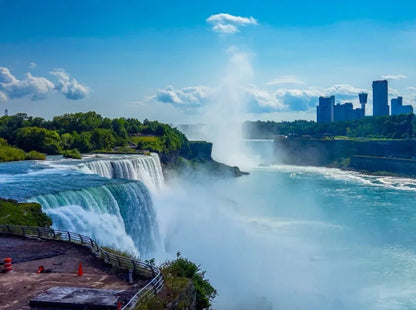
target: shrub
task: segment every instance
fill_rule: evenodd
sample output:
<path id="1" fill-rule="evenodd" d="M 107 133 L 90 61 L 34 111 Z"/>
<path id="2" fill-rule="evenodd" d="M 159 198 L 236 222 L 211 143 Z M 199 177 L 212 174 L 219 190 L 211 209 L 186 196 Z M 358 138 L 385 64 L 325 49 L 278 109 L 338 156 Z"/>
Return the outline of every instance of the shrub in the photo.
<path id="1" fill-rule="evenodd" d="M 191 279 L 195 287 L 196 293 L 196 309 L 203 309 L 207 308 L 211 305 L 210 302 L 214 299 L 217 294 L 217 292 L 207 279 L 205 279 L 205 272 L 200 270 L 200 266 L 192 262 L 185 258 L 179 258 L 173 261 L 169 261 L 163 265 L 161 269 L 167 282 L 168 283 L 172 283 L 181 284 L 180 287 L 184 286 L 186 282 L 185 279 Z"/>
<path id="2" fill-rule="evenodd" d="M 68 158 L 78 159 L 82 159 L 82 156 L 80 152 L 76 149 L 71 149 L 73 150 L 66 150 L 62 152 L 63 157 Z"/>
<path id="3" fill-rule="evenodd" d="M 31 151 L 25 154 L 25 159 L 28 160 L 44 160 L 46 159 L 46 155 L 42 153 L 35 151 Z"/>
<path id="4" fill-rule="evenodd" d="M 4 162 L 15 161 L 24 160 L 25 158 L 25 154 L 23 150 L 9 146 L 5 146 L 3 145 L 1 146 L 0 147 L 0 162 Z"/>

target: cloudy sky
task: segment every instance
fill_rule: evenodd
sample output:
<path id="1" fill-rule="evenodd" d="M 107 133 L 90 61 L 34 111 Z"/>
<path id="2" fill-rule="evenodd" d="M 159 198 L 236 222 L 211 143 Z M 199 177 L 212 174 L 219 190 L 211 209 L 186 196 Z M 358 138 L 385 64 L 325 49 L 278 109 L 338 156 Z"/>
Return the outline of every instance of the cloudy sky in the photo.
<path id="1" fill-rule="evenodd" d="M 378 79 L 389 79 L 390 97 L 403 95 L 405 104 L 416 105 L 416 6 L 413 1 L 358 0 L 342 1 L 277 0 L 273 1 L 172 1 L 150 0 L 133 1 L 79 0 L 66 1 L 0 0 L 0 115 L 7 108 L 10 114 L 22 112 L 47 118 L 64 113 L 94 110 L 108 117 L 130 117 L 154 119 L 175 124 L 203 122 L 209 111 L 227 116 L 231 113 L 238 119 L 288 120 L 301 119 L 315 120 L 315 108 L 319 95 L 335 95 L 337 102 L 351 101 L 357 105 L 358 92 L 365 90 L 371 93 L 371 81 Z M 371 99 L 367 112 L 371 113 Z"/>

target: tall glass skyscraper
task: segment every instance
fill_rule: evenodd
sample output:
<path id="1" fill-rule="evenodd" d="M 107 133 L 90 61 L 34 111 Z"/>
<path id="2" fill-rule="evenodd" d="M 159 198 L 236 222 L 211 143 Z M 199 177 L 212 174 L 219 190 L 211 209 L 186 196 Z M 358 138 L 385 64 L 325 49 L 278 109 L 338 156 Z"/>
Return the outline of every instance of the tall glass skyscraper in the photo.
<path id="1" fill-rule="evenodd" d="M 373 93 L 373 116 L 376 116 L 389 115 L 388 94 L 388 84 L 387 80 L 380 80 L 376 81 L 373 81 L 372 85 Z"/>

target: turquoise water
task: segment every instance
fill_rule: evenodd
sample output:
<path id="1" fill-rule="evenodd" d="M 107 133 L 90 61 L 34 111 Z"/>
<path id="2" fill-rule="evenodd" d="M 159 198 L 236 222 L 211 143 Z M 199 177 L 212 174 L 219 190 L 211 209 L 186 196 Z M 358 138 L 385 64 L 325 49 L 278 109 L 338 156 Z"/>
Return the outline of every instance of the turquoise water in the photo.
<path id="1" fill-rule="evenodd" d="M 415 205 L 416 181 L 411 179 L 369 176 L 327 168 L 263 165 L 245 168 L 251 173 L 245 177 L 222 180 L 209 178 L 197 180 L 190 178 L 171 180 L 162 188 L 151 196 L 141 182 L 122 179 L 109 179 L 90 174 L 85 174 L 74 165 L 65 166 L 53 161 L 0 164 L 0 196 L 22 200 L 28 199 L 42 202 L 45 210 L 61 228 L 80 232 L 98 238 L 100 242 L 125 249 L 137 254 L 150 252 L 160 261 L 176 256 L 177 250 L 199 264 L 219 292 L 214 308 L 222 309 L 416 309 L 416 212 Z M 253 155 L 260 163 L 271 164 L 272 144 L 266 141 L 257 141 L 253 150 L 258 152 Z"/>
<path id="2" fill-rule="evenodd" d="M 198 181 L 194 180 L 179 181 L 155 199 L 158 210 L 160 225 L 168 253 L 174 253 L 178 250 L 201 264 L 208 277 L 221 294 L 216 298 L 215 308 L 224 309 L 416 309 L 416 211 L 415 207 L 416 179 L 368 176 L 336 169 L 274 165 L 246 168 L 251 175 L 235 179 Z M 257 141 L 254 156 L 267 163 L 272 145 L 270 141 Z"/>

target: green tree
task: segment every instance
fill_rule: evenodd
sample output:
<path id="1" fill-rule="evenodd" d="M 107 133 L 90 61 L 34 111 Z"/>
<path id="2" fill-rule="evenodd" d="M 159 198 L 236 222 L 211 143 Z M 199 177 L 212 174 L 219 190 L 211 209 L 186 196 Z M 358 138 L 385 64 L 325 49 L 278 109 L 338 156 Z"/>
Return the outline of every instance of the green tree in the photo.
<path id="1" fill-rule="evenodd" d="M 60 138 L 59 134 L 55 131 L 37 127 L 24 127 L 19 129 L 18 130 L 16 136 L 16 145 L 27 152 L 34 150 L 48 154 L 54 155 L 55 154 L 60 154 L 62 150 Z"/>
<path id="2" fill-rule="evenodd" d="M 97 128 L 92 131 L 91 136 L 91 142 L 93 149 L 98 150 L 108 150 L 113 148 L 115 144 L 116 140 L 111 131 L 112 130 L 101 128 Z"/>

